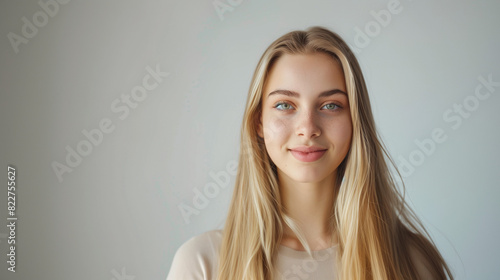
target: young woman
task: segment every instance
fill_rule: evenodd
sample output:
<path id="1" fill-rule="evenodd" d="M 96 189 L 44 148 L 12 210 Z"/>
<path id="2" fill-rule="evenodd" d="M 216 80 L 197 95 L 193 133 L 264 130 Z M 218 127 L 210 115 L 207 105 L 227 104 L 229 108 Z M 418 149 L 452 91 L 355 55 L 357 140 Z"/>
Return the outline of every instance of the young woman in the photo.
<path id="1" fill-rule="evenodd" d="M 393 165 L 377 135 L 366 86 L 359 64 L 348 46 L 337 34 L 320 27 L 314 27 L 304 31 L 292 31 L 273 42 L 264 53 L 257 65 L 249 91 L 241 132 L 240 156 L 234 192 L 224 230 L 208 232 L 193 238 L 180 247 L 174 258 L 168 280 L 201 279 L 235 280 L 248 279 L 453 279 L 450 270 L 418 219 L 408 207 L 389 171 L 386 160 Z"/>

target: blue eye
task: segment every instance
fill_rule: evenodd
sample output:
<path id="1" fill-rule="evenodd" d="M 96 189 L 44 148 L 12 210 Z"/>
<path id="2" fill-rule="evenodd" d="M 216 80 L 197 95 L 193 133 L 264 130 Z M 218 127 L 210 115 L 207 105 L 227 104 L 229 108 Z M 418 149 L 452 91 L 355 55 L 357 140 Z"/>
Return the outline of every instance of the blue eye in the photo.
<path id="1" fill-rule="evenodd" d="M 290 110 L 295 108 L 290 104 L 286 102 L 279 102 L 273 107 L 275 108 L 282 111 L 285 111 Z M 331 111 L 335 111 L 341 109 L 342 107 L 334 103 L 327 103 L 329 104 L 325 104 L 322 108 L 324 108 Z"/>
<path id="2" fill-rule="evenodd" d="M 279 110 L 288 110 L 292 108 L 293 108 L 289 103 L 281 102 L 277 104 L 273 107 Z"/>
<path id="3" fill-rule="evenodd" d="M 340 109 L 341 107 L 333 103 L 330 103 L 325 105 L 322 107 L 326 107 L 327 110 L 333 110 Z"/>

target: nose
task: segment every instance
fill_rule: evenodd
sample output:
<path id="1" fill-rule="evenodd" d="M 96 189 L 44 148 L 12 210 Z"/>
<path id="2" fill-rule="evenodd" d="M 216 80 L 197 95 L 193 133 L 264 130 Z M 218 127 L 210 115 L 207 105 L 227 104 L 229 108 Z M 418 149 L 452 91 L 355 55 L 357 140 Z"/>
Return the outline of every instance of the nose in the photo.
<path id="1" fill-rule="evenodd" d="M 321 135 L 321 129 L 318 123 L 317 116 L 312 112 L 308 111 L 304 111 L 297 117 L 299 118 L 297 123 L 296 132 L 297 135 L 302 137 L 309 138 L 313 138 L 317 137 Z"/>

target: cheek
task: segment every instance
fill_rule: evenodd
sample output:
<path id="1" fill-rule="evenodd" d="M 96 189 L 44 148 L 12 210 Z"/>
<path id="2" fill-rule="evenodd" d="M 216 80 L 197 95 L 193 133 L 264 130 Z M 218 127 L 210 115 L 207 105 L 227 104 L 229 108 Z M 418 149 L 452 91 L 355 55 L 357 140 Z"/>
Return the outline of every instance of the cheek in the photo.
<path id="1" fill-rule="evenodd" d="M 285 120 L 277 118 L 272 118 L 272 117 L 264 121 L 264 138 L 266 142 L 276 142 L 281 140 L 285 138 L 288 134 L 290 126 L 290 124 Z"/>
<path id="2" fill-rule="evenodd" d="M 341 121 L 333 123 L 329 129 L 329 137 L 334 143 L 334 145 L 340 147 L 338 148 L 345 147 L 347 150 L 351 143 L 352 133 L 352 125 L 350 119 L 346 119 Z"/>

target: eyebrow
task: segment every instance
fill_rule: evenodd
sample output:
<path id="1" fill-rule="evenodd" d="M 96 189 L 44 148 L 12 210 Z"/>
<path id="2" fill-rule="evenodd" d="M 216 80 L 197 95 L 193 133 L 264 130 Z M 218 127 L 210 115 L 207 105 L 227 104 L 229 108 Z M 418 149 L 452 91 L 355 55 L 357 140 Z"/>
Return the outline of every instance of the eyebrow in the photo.
<path id="1" fill-rule="evenodd" d="M 292 97 L 299 98 L 300 96 L 300 94 L 294 91 L 281 89 L 280 89 L 272 91 L 268 95 L 268 97 L 272 95 L 279 94 L 280 94 Z M 347 96 L 347 93 L 339 89 L 335 89 L 326 91 L 320 93 L 319 98 L 323 97 L 327 97 L 338 93 L 343 94 Z"/>

